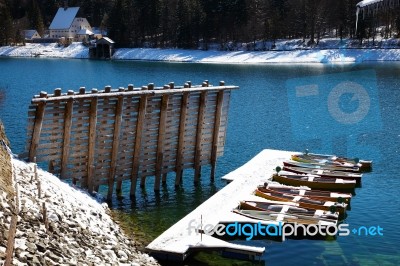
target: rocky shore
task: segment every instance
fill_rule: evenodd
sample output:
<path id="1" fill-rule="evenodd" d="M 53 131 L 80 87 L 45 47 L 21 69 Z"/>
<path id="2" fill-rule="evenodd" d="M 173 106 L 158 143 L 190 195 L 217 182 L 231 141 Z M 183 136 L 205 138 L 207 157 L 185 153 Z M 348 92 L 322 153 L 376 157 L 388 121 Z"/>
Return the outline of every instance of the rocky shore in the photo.
<path id="1" fill-rule="evenodd" d="M 12 220 L 16 218 L 17 223 L 16 227 L 12 265 L 158 265 L 157 261 L 148 255 L 137 250 L 135 241 L 131 240 L 124 234 L 119 226 L 111 219 L 107 205 L 100 203 L 84 192 L 80 191 L 65 183 L 49 173 L 37 168 L 35 164 L 29 164 L 10 157 L 12 168 L 12 181 L 15 193 L 10 194 L 2 188 L 0 192 L 0 265 L 6 260 L 7 244 L 13 233 Z M 6 176 L 1 176 L 2 184 Z M 0 153 L 4 154 L 5 148 Z M 3 155 L 1 162 L 5 160 Z"/>

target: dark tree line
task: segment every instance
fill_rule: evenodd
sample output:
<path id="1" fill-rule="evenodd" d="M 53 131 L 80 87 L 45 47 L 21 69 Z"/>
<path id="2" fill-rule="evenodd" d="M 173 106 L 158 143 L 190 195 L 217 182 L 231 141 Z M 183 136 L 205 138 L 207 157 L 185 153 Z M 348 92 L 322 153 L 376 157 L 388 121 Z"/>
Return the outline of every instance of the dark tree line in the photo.
<path id="1" fill-rule="evenodd" d="M 252 50 L 252 43 L 262 40 L 272 42 L 278 39 L 301 39 L 308 45 L 312 46 L 318 44 L 319 40 L 326 37 L 347 38 L 374 38 L 380 34 L 384 37 L 394 37 L 400 29 L 400 11 L 398 7 L 379 13 L 375 16 L 367 16 L 360 19 L 357 34 L 355 30 L 356 18 L 356 5 L 360 0 L 72 0 L 68 1 L 46 0 L 0 0 L 0 44 L 5 45 L 20 42 L 20 32 L 25 29 L 36 29 L 40 34 L 44 34 L 51 22 L 58 8 L 64 6 L 66 1 L 69 6 L 80 6 L 80 16 L 86 17 L 92 26 L 100 27 L 107 30 L 110 37 L 123 47 L 165 47 L 200 48 L 207 49 L 211 43 L 220 45 L 220 49 L 235 49 L 235 44 L 246 43 Z M 266 49 L 274 47 L 263 47 Z"/>

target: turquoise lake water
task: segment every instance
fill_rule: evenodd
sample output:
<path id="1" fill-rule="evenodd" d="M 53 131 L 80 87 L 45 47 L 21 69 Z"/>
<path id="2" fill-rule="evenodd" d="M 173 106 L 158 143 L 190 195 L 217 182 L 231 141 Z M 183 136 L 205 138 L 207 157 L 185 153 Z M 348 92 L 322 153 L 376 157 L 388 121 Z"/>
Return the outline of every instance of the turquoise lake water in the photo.
<path id="1" fill-rule="evenodd" d="M 128 198 L 120 200 L 115 199 L 112 205 L 120 219 L 146 241 L 151 241 L 225 185 L 219 178 L 242 165 L 265 148 L 298 151 L 308 149 L 314 152 L 331 153 L 374 160 L 373 172 L 364 174 L 362 188 L 357 188 L 346 221 L 351 229 L 363 226 L 379 226 L 383 228 L 383 236 L 359 236 L 354 234 L 331 241 L 301 240 L 289 240 L 281 243 L 268 240 L 261 240 L 241 243 L 267 247 L 262 264 L 271 265 L 398 265 L 400 261 L 400 239 L 398 222 L 400 218 L 400 166 L 399 162 L 400 144 L 400 63 L 372 63 L 337 65 L 303 64 L 240 65 L 106 61 L 40 59 L 16 59 L 0 58 L 0 93 L 4 99 L 0 101 L 0 118 L 4 123 L 15 154 L 23 152 L 26 139 L 27 108 L 33 95 L 43 91 L 51 92 L 56 88 L 77 90 L 82 86 L 89 88 L 103 88 L 106 84 L 115 88 L 133 83 L 137 87 L 152 82 L 159 86 L 174 81 L 178 86 L 189 80 L 198 85 L 205 79 L 216 85 L 221 79 L 230 85 L 239 85 L 240 89 L 233 92 L 230 105 L 227 137 L 224 156 L 218 159 L 216 180 L 212 183 L 209 179 L 209 168 L 203 167 L 201 187 L 194 187 L 192 171 L 185 172 L 183 188 L 175 190 L 172 177 L 159 195 L 153 194 L 151 180 L 147 183 L 149 190 L 139 190 L 134 203 Z M 228 265 L 239 262 L 217 258 L 212 254 L 200 254 L 187 262 L 192 265 Z"/>

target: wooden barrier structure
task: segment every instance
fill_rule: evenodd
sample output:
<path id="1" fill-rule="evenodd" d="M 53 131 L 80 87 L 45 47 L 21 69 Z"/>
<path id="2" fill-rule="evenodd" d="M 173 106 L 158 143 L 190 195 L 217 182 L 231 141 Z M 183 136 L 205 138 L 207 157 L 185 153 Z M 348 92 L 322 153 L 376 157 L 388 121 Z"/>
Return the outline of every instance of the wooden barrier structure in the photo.
<path id="1" fill-rule="evenodd" d="M 202 165 L 211 164 L 211 179 L 214 178 L 217 158 L 223 154 L 226 134 L 230 97 L 231 91 L 239 88 L 235 86 L 226 86 L 222 80 L 218 86 L 212 86 L 206 80 L 201 86 L 192 86 L 190 81 L 179 87 L 172 82 L 160 88 L 156 88 L 152 83 L 137 89 L 133 85 L 113 91 L 109 85 L 102 91 L 93 88 L 90 93 L 82 86 L 77 93 L 71 90 L 63 94 L 57 88 L 52 95 L 43 92 L 33 98 L 29 108 L 27 148 L 30 162 L 36 157 L 37 162 L 49 162 L 49 171 L 65 179 L 72 179 L 75 184 L 79 183 L 81 187 L 88 188 L 89 192 L 97 190 L 100 185 L 108 185 L 108 200 L 112 197 L 115 182 L 117 194 L 121 192 L 122 180 L 131 180 L 130 196 L 134 196 L 138 180 L 141 187 L 145 186 L 146 177 L 155 175 L 154 190 L 159 191 L 161 182 L 165 183 L 168 172 L 176 172 L 175 186 L 179 186 L 184 168 L 195 168 L 194 181 L 198 183 Z"/>

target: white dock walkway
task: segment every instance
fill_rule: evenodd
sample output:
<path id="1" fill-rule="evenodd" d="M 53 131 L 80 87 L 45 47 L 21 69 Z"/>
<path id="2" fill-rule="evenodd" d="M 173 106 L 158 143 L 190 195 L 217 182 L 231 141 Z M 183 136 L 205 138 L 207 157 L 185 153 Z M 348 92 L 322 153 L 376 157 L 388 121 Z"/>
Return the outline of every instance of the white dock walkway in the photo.
<path id="1" fill-rule="evenodd" d="M 289 159 L 294 152 L 271 150 L 265 149 L 244 165 L 223 177 L 226 180 L 231 182 L 202 204 L 163 233 L 145 248 L 153 255 L 167 259 L 184 260 L 193 250 L 200 249 L 223 250 L 239 254 L 246 254 L 252 256 L 261 256 L 266 249 L 263 247 L 255 247 L 244 245 L 233 244 L 204 234 L 202 236 L 193 230 L 190 233 L 188 229 L 190 223 L 194 226 L 200 226 L 202 217 L 202 225 L 210 224 L 215 225 L 221 223 L 240 222 L 257 223 L 258 221 L 230 212 L 243 200 L 249 200 L 255 197 L 253 193 L 257 186 L 270 179 L 277 165 L 282 165 L 283 161 Z M 264 224 L 270 224 L 270 222 Z"/>

